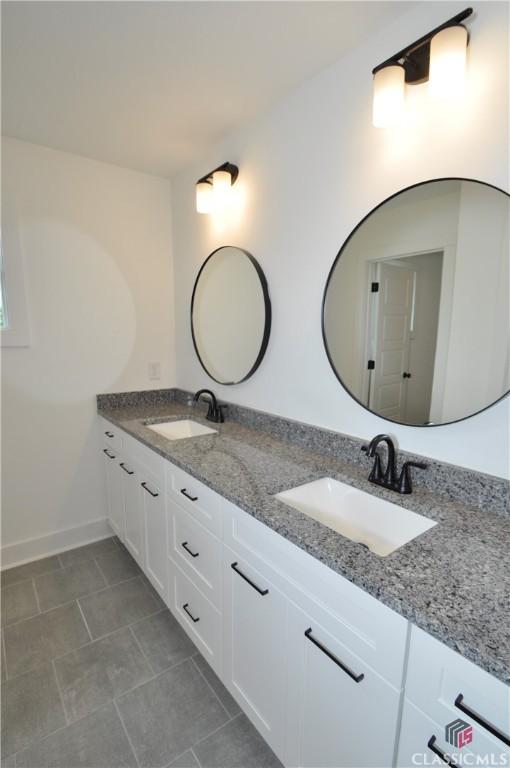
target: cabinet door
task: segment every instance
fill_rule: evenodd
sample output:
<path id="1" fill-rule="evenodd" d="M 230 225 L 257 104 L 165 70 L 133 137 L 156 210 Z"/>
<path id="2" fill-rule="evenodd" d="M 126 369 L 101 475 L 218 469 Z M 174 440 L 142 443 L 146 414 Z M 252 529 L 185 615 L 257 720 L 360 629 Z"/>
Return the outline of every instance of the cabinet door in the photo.
<path id="1" fill-rule="evenodd" d="M 245 712 L 278 756 L 283 757 L 286 668 L 286 653 L 285 642 L 287 599 L 270 581 L 264 568 L 257 569 L 224 546 L 224 600 L 223 605 L 224 627 L 224 682 Z"/>
<path id="2" fill-rule="evenodd" d="M 314 618 L 290 603 L 288 629 L 289 683 L 287 708 L 287 745 L 285 762 L 289 765 L 310 768 L 366 768 L 370 766 L 390 768 L 394 763 L 399 709 L 401 694 L 344 646 Z"/>
<path id="3" fill-rule="evenodd" d="M 104 446 L 103 451 L 107 490 L 108 518 L 111 526 L 114 532 L 120 539 L 124 541 L 125 526 L 124 523 L 124 506 L 121 481 L 121 473 L 119 462 L 122 461 L 117 451 L 108 446 Z"/>
<path id="4" fill-rule="evenodd" d="M 145 469 L 141 469 L 139 475 L 140 485 L 143 501 L 145 536 L 145 570 L 146 574 L 155 588 L 166 601 L 167 597 L 167 564 L 166 543 L 167 539 L 165 505 L 161 480 Z"/>
<path id="5" fill-rule="evenodd" d="M 139 472 L 135 464 L 130 460 L 123 459 L 120 463 L 122 488 L 125 513 L 125 544 L 129 551 L 140 567 L 144 570 L 144 514 L 142 492 L 140 484 Z"/>

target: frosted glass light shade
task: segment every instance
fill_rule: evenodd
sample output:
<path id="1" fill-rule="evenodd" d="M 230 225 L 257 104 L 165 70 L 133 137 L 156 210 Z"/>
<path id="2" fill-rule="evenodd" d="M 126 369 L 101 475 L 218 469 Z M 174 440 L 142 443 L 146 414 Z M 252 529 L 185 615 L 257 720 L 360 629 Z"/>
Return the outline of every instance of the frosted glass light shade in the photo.
<path id="1" fill-rule="evenodd" d="M 213 186 L 208 182 L 198 182 L 196 185 L 196 209 L 198 213 L 206 214 L 212 212 L 213 202 Z"/>
<path id="2" fill-rule="evenodd" d="M 377 71 L 374 76 L 373 91 L 373 126 L 382 128 L 394 125 L 400 118 L 403 112 L 405 93 L 405 70 L 400 64 L 389 65 Z"/>
<path id="3" fill-rule="evenodd" d="M 457 95 L 463 88 L 466 64 L 466 56 L 468 37 L 467 29 L 461 25 L 444 28 L 432 38 L 430 48 L 429 89 L 434 96 L 445 98 Z"/>
<path id="4" fill-rule="evenodd" d="M 213 173 L 213 197 L 215 210 L 219 212 L 227 205 L 229 198 L 231 187 L 231 176 L 229 172 L 222 170 L 218 170 Z"/>

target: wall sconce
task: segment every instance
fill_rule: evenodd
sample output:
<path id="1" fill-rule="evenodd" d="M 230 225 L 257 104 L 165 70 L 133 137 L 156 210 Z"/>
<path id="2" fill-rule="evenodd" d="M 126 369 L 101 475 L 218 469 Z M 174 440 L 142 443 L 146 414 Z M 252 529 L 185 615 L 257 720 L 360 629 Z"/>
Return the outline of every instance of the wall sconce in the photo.
<path id="1" fill-rule="evenodd" d="M 372 72 L 374 79 L 373 104 L 373 123 L 375 127 L 387 127 L 397 123 L 403 111 L 405 96 L 405 84 L 413 85 L 428 81 L 431 92 L 436 96 L 449 97 L 462 89 L 466 62 L 466 50 L 469 39 L 467 30 L 461 23 L 473 13 L 473 8 L 467 8 L 374 68 Z"/>
<path id="2" fill-rule="evenodd" d="M 204 176 L 196 182 L 196 208 L 197 212 L 206 214 L 210 213 L 214 210 L 220 210 L 224 205 L 228 197 L 230 189 L 237 179 L 239 171 L 236 165 L 227 162 L 220 166 Z"/>

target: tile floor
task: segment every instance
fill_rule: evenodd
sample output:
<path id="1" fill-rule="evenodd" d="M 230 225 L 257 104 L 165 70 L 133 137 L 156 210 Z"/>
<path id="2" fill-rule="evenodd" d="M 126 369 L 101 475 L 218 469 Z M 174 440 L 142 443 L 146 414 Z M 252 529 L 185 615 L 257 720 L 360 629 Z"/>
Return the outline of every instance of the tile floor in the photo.
<path id="1" fill-rule="evenodd" d="M 2 634 L 1 669 L 2 757 L 1 768 L 196 768 L 281 768 L 281 764 L 256 731 L 166 607 L 121 543 L 114 537 L 2 572 L 1 613 Z"/>

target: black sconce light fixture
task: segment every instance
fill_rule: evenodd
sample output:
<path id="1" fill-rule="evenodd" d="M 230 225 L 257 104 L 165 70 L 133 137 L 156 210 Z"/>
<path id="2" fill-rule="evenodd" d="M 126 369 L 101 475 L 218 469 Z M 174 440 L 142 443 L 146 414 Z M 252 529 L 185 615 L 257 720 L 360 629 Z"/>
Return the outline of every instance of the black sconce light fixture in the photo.
<path id="1" fill-rule="evenodd" d="M 473 8 L 467 8 L 375 67 L 372 71 L 374 78 L 373 109 L 373 124 L 377 127 L 387 127 L 397 122 L 403 110 L 405 97 L 405 84 L 413 85 L 428 81 L 431 92 L 439 97 L 447 97 L 462 89 L 466 62 L 466 51 L 469 40 L 468 31 L 461 23 L 473 13 Z"/>
<path id="2" fill-rule="evenodd" d="M 196 182 L 196 210 L 200 213 L 211 213 L 214 207 L 218 207 L 222 205 L 231 187 L 235 182 L 238 176 L 239 170 L 237 166 L 231 163 L 226 162 L 201 178 Z"/>

